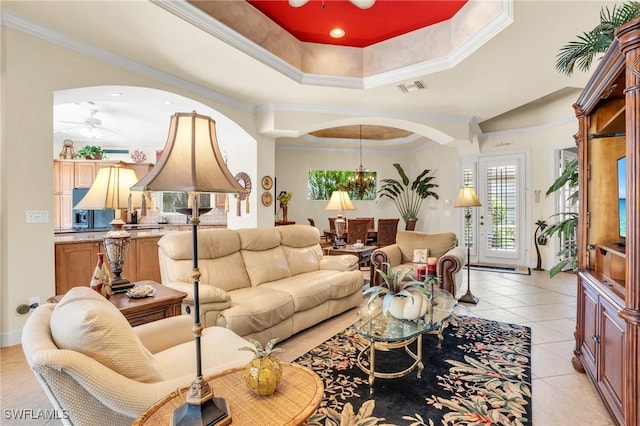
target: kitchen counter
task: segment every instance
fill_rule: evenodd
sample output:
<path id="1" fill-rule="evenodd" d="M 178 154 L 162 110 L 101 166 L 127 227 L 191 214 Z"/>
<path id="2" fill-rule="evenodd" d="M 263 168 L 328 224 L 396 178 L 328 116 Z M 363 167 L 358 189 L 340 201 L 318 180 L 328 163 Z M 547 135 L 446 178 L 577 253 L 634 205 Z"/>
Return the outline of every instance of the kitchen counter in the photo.
<path id="1" fill-rule="evenodd" d="M 95 231 L 85 231 L 63 230 L 59 230 L 55 232 L 54 239 L 54 244 L 80 243 L 94 241 L 101 241 L 109 230 Z M 166 225 L 156 225 L 151 227 L 145 226 L 139 229 L 126 229 L 131 235 L 133 239 L 156 238 L 165 234 L 174 232 L 189 231 L 192 225 L 186 225 L 168 224 Z M 199 225 L 198 229 L 204 230 L 205 229 L 226 228 L 226 225 Z"/>

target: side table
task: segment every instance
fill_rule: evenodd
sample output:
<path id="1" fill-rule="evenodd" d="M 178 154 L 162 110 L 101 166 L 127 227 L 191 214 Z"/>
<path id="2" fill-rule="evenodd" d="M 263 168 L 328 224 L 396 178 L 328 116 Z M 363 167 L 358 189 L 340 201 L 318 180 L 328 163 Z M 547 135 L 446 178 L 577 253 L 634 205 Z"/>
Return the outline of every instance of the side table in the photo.
<path id="1" fill-rule="evenodd" d="M 329 246 L 323 248 L 325 254 L 330 255 L 338 255 L 349 254 L 354 255 L 358 257 L 359 267 L 369 266 L 371 253 L 376 249 L 376 246 L 365 246 L 357 248 L 352 245 L 347 245 L 343 247 L 336 248 Z"/>
<path id="2" fill-rule="evenodd" d="M 181 314 L 181 301 L 186 297 L 186 293 L 169 288 L 153 281 L 146 280 L 133 283 L 143 285 L 147 284 L 153 286 L 156 290 L 155 296 L 137 299 L 130 298 L 124 293 L 113 294 L 109 301 L 120 310 L 132 326 L 136 326 L 161 319 Z M 47 300 L 50 302 L 56 303 L 60 301 L 64 295 L 57 295 Z"/>
<path id="3" fill-rule="evenodd" d="M 308 368 L 296 364 L 282 363 L 283 372 L 281 382 L 273 395 L 265 397 L 260 397 L 254 394 L 245 384 L 244 373 L 244 367 L 230 370 L 205 378 L 209 383 L 216 397 L 222 397 L 226 400 L 232 420 L 233 426 L 260 426 L 302 425 L 316 411 L 323 397 L 324 389 L 322 381 L 318 375 Z M 133 426 L 145 425 L 149 426 L 170 424 L 174 410 L 184 404 L 186 393 L 190 387 L 185 387 L 170 394 L 153 405 L 134 421 Z"/>

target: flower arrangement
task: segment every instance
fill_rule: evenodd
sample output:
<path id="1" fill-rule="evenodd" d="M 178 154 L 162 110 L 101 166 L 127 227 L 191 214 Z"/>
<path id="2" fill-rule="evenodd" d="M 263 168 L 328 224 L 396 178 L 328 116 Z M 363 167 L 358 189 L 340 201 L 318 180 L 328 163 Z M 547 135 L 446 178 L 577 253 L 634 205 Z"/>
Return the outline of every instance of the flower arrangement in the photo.
<path id="1" fill-rule="evenodd" d="M 281 206 L 287 206 L 289 202 L 290 202 L 292 197 L 292 193 L 290 192 L 285 191 L 281 191 L 277 197 L 277 199 L 279 202 Z"/>

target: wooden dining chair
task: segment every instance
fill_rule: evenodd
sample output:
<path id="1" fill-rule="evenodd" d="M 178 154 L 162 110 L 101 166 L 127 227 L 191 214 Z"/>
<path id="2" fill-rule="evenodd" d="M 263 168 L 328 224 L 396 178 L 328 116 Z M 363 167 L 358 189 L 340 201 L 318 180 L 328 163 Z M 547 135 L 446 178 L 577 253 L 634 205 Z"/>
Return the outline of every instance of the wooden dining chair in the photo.
<path id="1" fill-rule="evenodd" d="M 368 235 L 369 223 L 369 219 L 347 219 L 347 245 L 355 244 L 359 240 L 364 244 L 366 244 Z"/>
<path id="2" fill-rule="evenodd" d="M 393 244 L 396 242 L 397 229 L 399 223 L 399 219 L 378 219 L 377 234 L 377 241 L 376 246 L 381 247 Z"/>

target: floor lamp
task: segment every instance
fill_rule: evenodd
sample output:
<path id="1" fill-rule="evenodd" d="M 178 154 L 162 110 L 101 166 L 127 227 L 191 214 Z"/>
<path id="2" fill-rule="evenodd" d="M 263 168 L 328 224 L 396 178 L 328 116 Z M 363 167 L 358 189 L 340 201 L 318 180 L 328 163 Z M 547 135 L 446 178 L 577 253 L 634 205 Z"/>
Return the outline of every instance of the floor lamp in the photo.
<path id="1" fill-rule="evenodd" d="M 342 247 L 346 244 L 342 240 L 344 234 L 346 230 L 346 222 L 342 215 L 342 210 L 355 210 L 355 207 L 351 201 L 347 191 L 337 190 L 339 191 L 333 191 L 330 199 L 328 203 L 325 207 L 325 210 L 337 210 L 337 217 L 334 223 L 336 233 L 334 243 L 334 248 Z"/>
<path id="2" fill-rule="evenodd" d="M 163 153 L 149 173 L 131 188 L 136 191 L 152 191 L 185 192 L 189 194 L 192 210 L 191 215 L 193 267 L 191 276 L 193 284 L 194 324 L 193 330 L 195 338 L 196 360 L 196 378 L 192 383 L 186 397 L 186 403 L 174 410 L 173 425 L 225 425 L 231 423 L 231 416 L 226 402 L 223 398 L 215 397 L 209 383 L 202 378 L 201 341 L 202 327 L 200 321 L 199 296 L 199 279 L 197 229 L 199 222 L 199 193 L 223 193 L 243 194 L 247 191 L 242 187 L 228 169 L 218 146 L 215 128 L 215 121 L 209 117 L 194 113 L 176 113 L 171 118 L 169 133 Z"/>
<path id="3" fill-rule="evenodd" d="M 478 304 L 479 299 L 471 293 L 470 286 L 470 236 L 471 212 L 471 207 L 482 206 L 473 187 L 462 187 L 460 190 L 457 198 L 453 207 L 460 208 L 465 208 L 465 222 L 467 253 L 467 293 L 457 300 L 464 303 Z"/>

